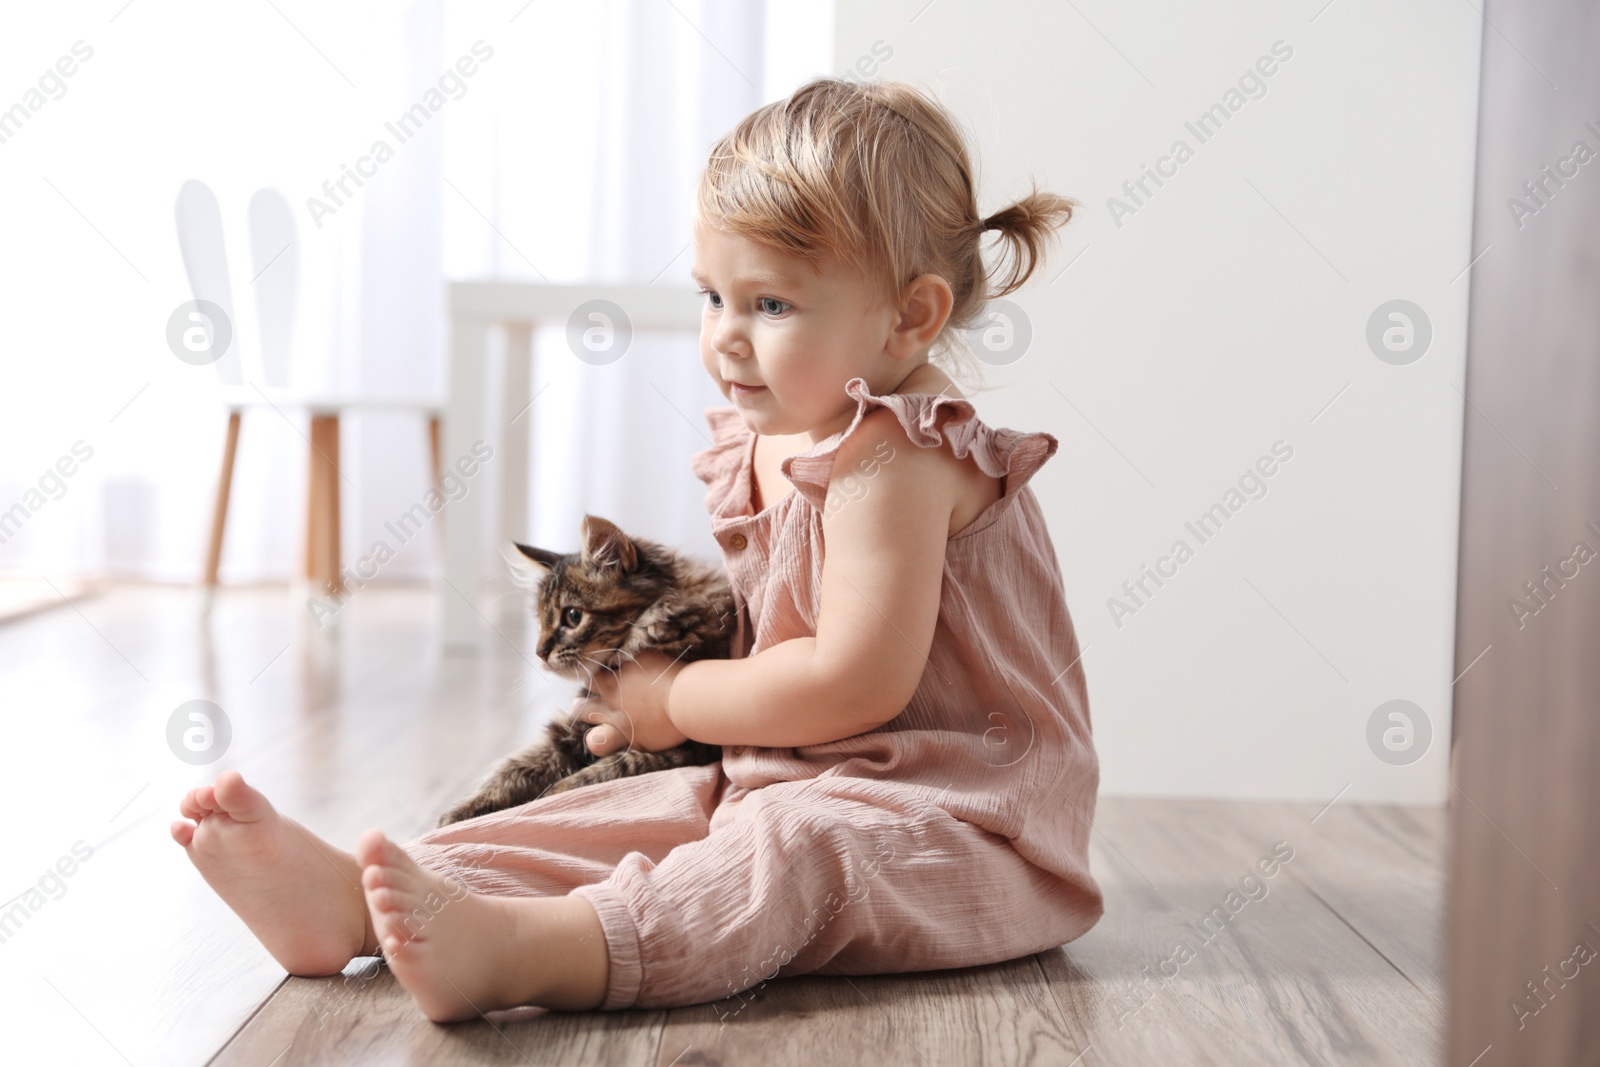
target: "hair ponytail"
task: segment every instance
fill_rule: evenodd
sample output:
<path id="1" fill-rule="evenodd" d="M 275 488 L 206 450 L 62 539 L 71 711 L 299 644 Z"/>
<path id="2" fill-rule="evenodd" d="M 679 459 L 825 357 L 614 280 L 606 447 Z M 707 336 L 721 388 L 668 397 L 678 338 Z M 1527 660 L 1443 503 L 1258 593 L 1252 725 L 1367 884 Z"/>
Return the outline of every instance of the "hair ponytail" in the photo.
<path id="1" fill-rule="evenodd" d="M 1009 266 L 1002 281 L 995 281 L 1002 273 L 997 270 L 989 275 L 989 298 L 1005 296 L 1024 285 L 1042 262 L 1045 242 L 1070 220 L 1078 201 L 1034 188 L 1027 196 L 981 220 L 981 231 L 998 230 L 1010 251 L 1005 261 Z"/>

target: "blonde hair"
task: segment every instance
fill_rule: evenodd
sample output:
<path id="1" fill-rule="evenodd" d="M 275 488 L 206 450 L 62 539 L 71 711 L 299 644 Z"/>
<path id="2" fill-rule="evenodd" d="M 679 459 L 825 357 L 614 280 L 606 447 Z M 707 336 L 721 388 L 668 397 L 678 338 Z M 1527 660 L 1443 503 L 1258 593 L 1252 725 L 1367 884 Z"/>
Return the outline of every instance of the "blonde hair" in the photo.
<path id="1" fill-rule="evenodd" d="M 977 376 L 961 331 L 975 324 L 988 301 L 1018 290 L 1041 264 L 1046 240 L 1070 219 L 1078 201 L 1037 189 L 994 214 L 980 217 L 966 141 L 949 113 L 929 94 L 903 82 L 857 83 L 834 77 L 819 77 L 800 87 L 789 97 L 755 110 L 713 146 L 698 188 L 694 222 L 728 230 L 818 267 L 825 257 L 858 267 L 876 297 L 897 306 L 907 284 L 924 273 L 939 274 L 949 282 L 954 297 L 950 315 L 929 356 L 959 379 Z M 992 273 L 984 264 L 981 235 L 995 229 L 1009 253 Z"/>

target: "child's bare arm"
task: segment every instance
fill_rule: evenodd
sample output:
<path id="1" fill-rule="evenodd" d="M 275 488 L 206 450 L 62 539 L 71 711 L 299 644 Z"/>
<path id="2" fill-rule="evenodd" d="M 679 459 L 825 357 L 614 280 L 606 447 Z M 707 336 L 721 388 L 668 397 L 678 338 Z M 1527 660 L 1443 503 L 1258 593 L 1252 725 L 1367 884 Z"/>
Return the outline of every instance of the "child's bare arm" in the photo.
<path id="1" fill-rule="evenodd" d="M 667 716 L 684 735 L 708 743 L 784 747 L 823 743 L 868 731 L 892 719 L 909 702 L 923 674 L 938 615 L 949 521 L 961 489 L 960 466 L 946 450 L 912 446 L 893 413 L 881 408 L 866 416 L 836 454 L 832 485 L 877 462 L 877 471 L 854 499 L 839 498 L 823 512 L 827 549 L 822 581 L 821 606 L 815 636 L 788 640 L 744 659 L 700 661 L 683 666 L 672 681 L 667 700 Z"/>

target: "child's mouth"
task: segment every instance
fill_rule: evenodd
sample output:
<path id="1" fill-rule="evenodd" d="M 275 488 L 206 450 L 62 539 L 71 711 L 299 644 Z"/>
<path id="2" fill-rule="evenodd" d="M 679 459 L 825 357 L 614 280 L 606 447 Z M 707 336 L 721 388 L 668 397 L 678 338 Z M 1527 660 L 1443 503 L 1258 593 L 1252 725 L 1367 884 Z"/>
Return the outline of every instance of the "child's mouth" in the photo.
<path id="1" fill-rule="evenodd" d="M 734 382 L 729 382 L 731 389 L 734 396 L 748 398 L 756 395 L 764 391 L 766 387 L 762 386 L 752 386 Z"/>

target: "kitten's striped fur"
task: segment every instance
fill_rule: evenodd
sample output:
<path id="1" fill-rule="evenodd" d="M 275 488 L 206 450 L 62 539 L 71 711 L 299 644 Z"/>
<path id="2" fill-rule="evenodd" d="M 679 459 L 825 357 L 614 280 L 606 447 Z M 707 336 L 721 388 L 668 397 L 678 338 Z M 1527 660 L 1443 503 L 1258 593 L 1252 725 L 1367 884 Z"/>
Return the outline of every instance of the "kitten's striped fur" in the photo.
<path id="1" fill-rule="evenodd" d="M 612 669 L 648 648 L 682 661 L 728 657 L 735 628 L 735 608 L 731 590 L 721 568 L 687 557 L 653 541 L 628 537 L 613 523 L 595 516 L 584 516 L 582 550 L 564 554 L 518 544 L 514 572 L 523 584 L 534 587 L 535 613 L 540 623 L 538 657 L 555 673 L 586 683 L 598 669 Z M 440 826 L 526 803 L 542 795 L 651 771 L 713 762 L 722 756 L 721 747 L 692 742 L 658 753 L 628 749 L 596 760 L 583 742 L 592 725 L 574 722 L 564 713 L 549 724 L 542 739 L 504 761 L 473 795 L 454 806 L 438 821 Z M 586 684 L 580 695 L 591 695 Z"/>

